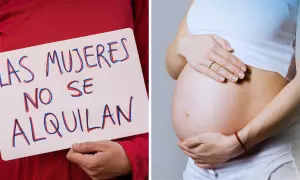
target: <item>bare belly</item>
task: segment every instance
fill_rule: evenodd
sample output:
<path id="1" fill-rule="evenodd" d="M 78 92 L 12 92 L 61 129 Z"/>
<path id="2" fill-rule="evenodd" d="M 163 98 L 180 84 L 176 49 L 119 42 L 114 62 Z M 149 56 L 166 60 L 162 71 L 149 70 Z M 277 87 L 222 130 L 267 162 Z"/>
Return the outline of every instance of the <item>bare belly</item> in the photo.
<path id="1" fill-rule="evenodd" d="M 254 68 L 248 67 L 249 72 L 244 80 L 237 84 L 229 82 L 221 83 L 215 81 L 197 72 L 188 65 L 186 65 L 182 71 L 177 81 L 173 99 L 172 116 L 174 129 L 179 139 L 182 140 L 200 133 L 209 132 L 220 132 L 227 135 L 230 135 L 246 126 L 254 117 L 260 113 L 263 109 L 282 89 L 287 83 L 287 81 L 277 73 L 262 70 Z"/>

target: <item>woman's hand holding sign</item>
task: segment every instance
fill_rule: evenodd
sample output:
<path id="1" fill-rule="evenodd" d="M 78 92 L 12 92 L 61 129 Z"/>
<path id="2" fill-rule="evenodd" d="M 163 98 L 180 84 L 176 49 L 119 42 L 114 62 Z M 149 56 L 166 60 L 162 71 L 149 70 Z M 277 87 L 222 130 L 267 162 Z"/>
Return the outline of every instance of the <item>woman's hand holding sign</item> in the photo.
<path id="1" fill-rule="evenodd" d="M 77 164 L 94 180 L 112 179 L 117 177 L 127 175 L 131 173 L 131 165 L 129 160 L 124 150 L 120 144 L 116 142 L 110 141 L 99 141 L 97 142 L 89 142 L 78 144 L 74 144 L 71 149 L 67 155 L 67 159 Z"/>

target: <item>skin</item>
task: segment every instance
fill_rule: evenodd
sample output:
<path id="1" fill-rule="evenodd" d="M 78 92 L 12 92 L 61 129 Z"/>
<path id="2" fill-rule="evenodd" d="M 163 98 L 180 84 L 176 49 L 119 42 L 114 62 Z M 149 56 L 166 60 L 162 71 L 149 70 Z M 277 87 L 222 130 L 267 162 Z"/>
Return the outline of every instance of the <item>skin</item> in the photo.
<path id="1" fill-rule="evenodd" d="M 122 176 L 127 175 L 131 173 L 131 165 L 129 160 L 124 150 L 120 144 L 116 142 L 110 141 L 98 141 L 96 142 L 87 142 L 78 144 L 74 144 L 70 150 L 67 155 L 67 159 L 74 163 L 78 164 L 93 180 L 100 180 L 113 179 Z"/>
<path id="2" fill-rule="evenodd" d="M 184 67 L 188 61 L 189 65 L 194 69 L 199 72 L 208 76 L 217 81 L 221 82 L 225 82 L 225 78 L 233 82 L 237 82 L 238 78 L 243 79 L 245 75 L 246 68 L 245 64 L 231 53 L 233 50 L 228 42 L 216 35 L 203 36 L 199 35 L 195 36 L 188 33 L 186 19 L 186 17 L 181 24 L 179 30 L 175 39 L 173 43 L 168 47 L 166 55 L 166 68 L 171 77 L 176 80 Z M 215 63 L 209 68 L 208 68 L 213 61 Z M 193 49 L 189 47 L 197 47 L 197 49 Z"/>
<path id="3" fill-rule="evenodd" d="M 251 75 L 248 89 L 253 88 L 249 90 L 249 95 L 257 93 L 258 91 L 257 87 L 262 87 L 266 94 L 273 93 L 270 100 L 269 98 L 264 104 L 253 104 L 250 97 L 250 101 L 243 101 L 245 97 L 238 94 L 237 98 L 242 99 L 244 106 L 251 104 L 250 109 L 259 106 L 263 106 L 254 113 L 253 112 L 253 117 L 245 122 L 245 125 L 238 128 L 237 132 L 246 149 L 250 149 L 257 144 L 270 137 L 275 135 L 281 130 L 293 123 L 293 118 L 297 113 L 298 107 L 300 103 L 300 75 L 298 73 L 293 80 L 288 83 L 284 78 L 277 74 L 260 70 L 250 67 Z M 244 153 L 244 152 L 232 131 L 222 132 L 215 132 L 203 132 L 191 135 L 181 135 L 178 137 L 182 140 L 177 144 L 187 156 L 191 157 L 200 168 L 214 168 L 216 165 L 221 164 L 232 158 Z M 166 62 L 167 69 L 171 77 L 175 79 L 180 78 L 180 74 L 183 70 L 187 74 L 195 71 L 216 80 L 220 78 L 214 78 L 216 75 L 206 71 L 201 72 L 194 67 L 195 65 L 189 62 L 189 56 L 178 50 L 178 45 L 187 34 L 186 27 L 186 18 L 181 25 L 177 38 L 170 46 L 168 50 Z M 229 83 L 225 86 L 232 86 L 232 90 L 240 88 L 243 90 L 243 85 L 233 85 Z M 300 69 L 299 55 L 296 53 L 296 66 L 298 72 Z M 262 95 L 258 95 L 258 99 L 262 101 L 266 100 L 266 98 Z M 204 45 L 204 41 L 198 41 L 198 47 L 202 42 Z M 275 85 L 271 88 L 267 85 Z M 187 42 L 184 46 L 188 46 Z M 240 92 L 238 89 L 236 93 Z M 175 130 L 177 128 L 175 124 Z M 210 46 L 210 44 L 205 45 Z M 188 130 L 193 130 L 192 128 Z M 209 102 L 204 100 L 202 101 Z"/>

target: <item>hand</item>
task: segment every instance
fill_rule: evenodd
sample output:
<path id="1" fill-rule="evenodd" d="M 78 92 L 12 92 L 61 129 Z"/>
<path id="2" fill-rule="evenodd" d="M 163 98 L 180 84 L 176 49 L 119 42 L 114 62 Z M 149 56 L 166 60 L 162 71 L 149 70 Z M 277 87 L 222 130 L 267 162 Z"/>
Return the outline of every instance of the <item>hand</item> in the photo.
<path id="1" fill-rule="evenodd" d="M 100 141 L 96 142 L 89 142 L 78 144 L 74 144 L 70 150 L 67 155 L 67 159 L 77 164 L 94 180 L 110 179 L 129 174 L 131 173 L 131 165 L 129 160 L 124 150 L 121 145 L 115 142 L 109 141 Z"/>
<path id="2" fill-rule="evenodd" d="M 226 136 L 220 133 L 204 133 L 197 136 L 192 137 L 188 138 L 182 142 L 177 143 L 179 146 L 187 156 L 191 157 L 195 162 L 196 165 L 201 168 L 214 168 L 216 165 L 221 164 L 234 157 L 235 157 L 243 152 L 243 150 L 234 135 L 230 136 Z"/>
<path id="3" fill-rule="evenodd" d="M 197 71 L 219 82 L 224 82 L 225 78 L 233 82 L 237 82 L 238 78 L 243 79 L 245 75 L 246 69 L 246 65 L 231 53 L 233 50 L 227 41 L 215 35 L 189 35 L 179 40 L 178 51 L 180 55 L 184 56 L 190 66 Z"/>

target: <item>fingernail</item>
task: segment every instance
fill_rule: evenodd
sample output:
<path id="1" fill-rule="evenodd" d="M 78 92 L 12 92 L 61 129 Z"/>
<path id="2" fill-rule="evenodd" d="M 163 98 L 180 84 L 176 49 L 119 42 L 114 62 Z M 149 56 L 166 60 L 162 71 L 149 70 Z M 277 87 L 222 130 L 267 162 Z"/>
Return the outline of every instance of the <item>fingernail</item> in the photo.
<path id="1" fill-rule="evenodd" d="M 244 73 L 240 72 L 238 75 L 240 79 L 243 79 L 245 75 Z"/>
<path id="2" fill-rule="evenodd" d="M 223 77 L 219 77 L 220 81 L 224 82 L 223 81 L 226 79 Z"/>
<path id="3" fill-rule="evenodd" d="M 246 66 L 243 66 L 241 67 L 244 72 L 246 72 L 247 69 Z"/>
<path id="4" fill-rule="evenodd" d="M 187 146 L 187 142 L 185 140 L 183 143 L 184 146 Z"/>
<path id="5" fill-rule="evenodd" d="M 232 76 L 231 80 L 234 82 L 236 82 L 238 79 L 238 77 L 236 76 Z"/>

